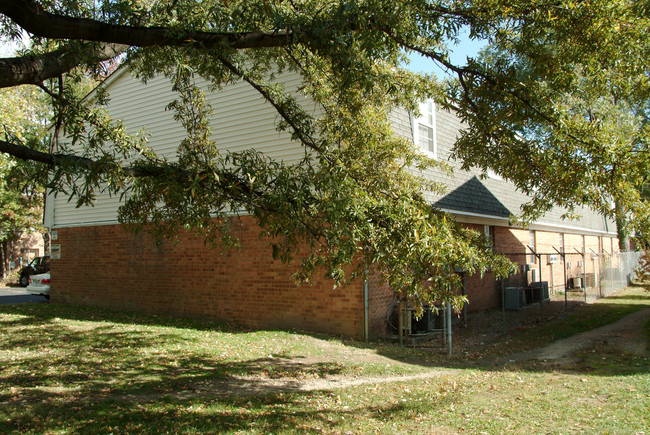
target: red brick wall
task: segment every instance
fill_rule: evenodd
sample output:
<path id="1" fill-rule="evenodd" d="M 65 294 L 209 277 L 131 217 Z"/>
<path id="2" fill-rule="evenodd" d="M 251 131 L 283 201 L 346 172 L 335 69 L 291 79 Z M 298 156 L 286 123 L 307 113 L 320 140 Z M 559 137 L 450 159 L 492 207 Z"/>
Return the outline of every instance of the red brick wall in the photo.
<path id="1" fill-rule="evenodd" d="M 564 263 L 560 255 L 557 262 L 550 263 L 550 257 L 563 247 L 565 255 L 567 279 L 574 277 L 584 277 L 584 273 L 588 274 L 588 286 L 596 285 L 600 274 L 597 257 L 591 254 L 600 252 L 600 244 L 603 243 L 606 250 L 615 240 L 609 237 L 587 236 L 576 234 L 535 230 L 535 251 L 541 255 L 541 260 L 536 258 L 534 263 L 530 263 L 532 259 L 527 246 L 529 242 L 529 230 L 497 228 L 497 235 L 501 233 L 505 238 L 495 243 L 499 252 L 507 253 L 509 258 L 519 264 L 529 264 L 531 268 L 536 270 L 536 276 L 537 280 L 547 281 L 551 292 L 565 289 L 564 274 Z M 524 276 L 515 276 L 510 279 L 509 285 L 524 285 Z M 581 254 L 583 250 L 583 239 L 585 253 L 584 262 Z M 528 271 L 528 281 L 532 280 L 532 273 Z M 563 234 L 562 244 L 560 234 Z"/>
<path id="2" fill-rule="evenodd" d="M 227 251 L 206 247 L 202 238 L 183 233 L 175 246 L 166 241 L 157 247 L 147 234 L 134 235 L 118 225 L 59 229 L 57 243 L 61 244 L 61 260 L 52 260 L 52 301 L 64 302 L 189 317 L 205 317 L 253 328 L 299 329 L 364 338 L 363 281 L 357 281 L 348 287 L 333 289 L 332 282 L 317 276 L 312 286 L 296 286 L 291 276 L 297 268 L 272 259 L 268 240 L 259 238 L 259 228 L 250 216 L 232 220 L 241 244 L 239 249 Z M 369 280 L 369 315 L 368 324 L 370 336 L 381 336 L 392 333 L 386 322 L 386 315 L 394 294 L 376 272 Z M 474 312 L 501 306 L 501 292 L 491 272 L 482 277 L 475 275 L 466 277 L 466 293 L 469 299 L 468 312 Z M 504 253 L 517 264 L 529 264 L 529 231 L 502 227 L 494 227 L 494 247 L 497 252 Z M 557 289 L 563 288 L 563 266 L 561 262 L 554 264 L 552 277 L 547 255 L 531 267 L 541 270 L 542 278 Z M 554 246 L 559 248 L 559 233 L 535 231 L 536 250 L 548 255 Z M 565 252 L 581 250 L 581 236 L 566 234 L 564 242 Z M 598 251 L 598 238 L 587 236 L 585 240 L 586 246 Z M 598 273 L 597 264 L 587 255 L 587 272 Z M 522 274 L 509 278 L 508 285 L 524 285 Z M 578 255 L 566 259 L 574 264 L 567 277 L 576 269 Z M 606 250 L 615 244 L 611 238 L 602 238 Z M 469 225 L 480 232 L 483 226 Z"/>
<path id="3" fill-rule="evenodd" d="M 465 281 L 465 292 L 469 301 L 466 307 L 467 312 L 475 312 L 492 308 L 499 306 L 501 302 L 500 289 L 498 288 L 492 272 L 487 272 L 481 277 L 479 273 L 472 275 L 467 275 Z M 504 246 L 510 242 L 506 236 L 510 235 L 507 228 L 494 227 L 494 248 L 498 251 L 500 246 Z M 466 226 L 482 233 L 484 229 L 484 225 L 471 225 L 467 224 Z"/>
<path id="4" fill-rule="evenodd" d="M 333 289 L 332 281 L 316 276 L 313 285 L 297 287 L 291 276 L 296 268 L 273 260 L 267 240 L 259 238 L 259 228 L 251 217 L 243 217 L 234 221 L 241 244 L 240 248 L 225 252 L 204 245 L 203 239 L 182 233 L 176 246 L 166 241 L 157 247 L 147 234 L 134 235 L 118 225 L 58 229 L 58 241 L 61 245 L 61 259 L 52 261 L 52 301 L 189 317 L 205 317 L 253 328 L 303 329 L 362 338 L 364 313 L 363 300 L 363 282 L 355 282 L 349 287 Z"/>
<path id="5" fill-rule="evenodd" d="M 479 274 L 467 276 L 466 281 L 466 292 L 469 302 L 466 307 L 467 311 L 471 313 L 496 307 L 500 305 L 501 301 L 500 291 L 494 278 L 494 273 L 488 272 L 481 278 Z"/>
<path id="6" fill-rule="evenodd" d="M 380 275 L 376 273 L 368 279 L 369 297 L 369 335 L 373 337 L 390 335 L 393 333 L 386 320 L 388 315 L 392 314 L 389 312 L 394 296 L 394 292 L 388 285 L 385 280 L 382 280 Z M 397 323 L 393 326 L 397 327 Z"/>

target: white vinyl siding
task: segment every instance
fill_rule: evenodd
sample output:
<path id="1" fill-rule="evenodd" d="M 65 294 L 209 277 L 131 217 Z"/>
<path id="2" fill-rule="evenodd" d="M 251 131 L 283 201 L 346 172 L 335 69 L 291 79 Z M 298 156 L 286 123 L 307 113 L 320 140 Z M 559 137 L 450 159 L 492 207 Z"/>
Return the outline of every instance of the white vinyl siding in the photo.
<path id="1" fill-rule="evenodd" d="M 464 189 L 481 176 L 480 170 L 460 171 L 460 163 L 448 158 L 461 130 L 465 127 L 453 112 L 442 110 L 436 112 L 435 104 L 427 102 L 421 110 L 422 117 L 418 119 L 405 109 L 396 109 L 390 115 L 394 132 L 424 147 L 423 151 L 455 167 L 456 171 L 451 175 L 434 167 L 422 173 L 413 168 L 413 172 L 448 187 L 445 195 L 461 193 L 453 204 L 439 206 L 467 223 L 508 226 L 509 216 L 494 214 L 493 204 L 497 203 L 512 214 L 518 214 L 521 203 L 529 199 L 506 180 L 501 182 L 490 177 L 480 180 L 481 189 L 462 193 Z M 290 139 L 289 134 L 276 132 L 275 126 L 280 115 L 248 84 L 228 85 L 221 91 L 208 94 L 215 115 L 211 122 L 215 141 L 223 150 L 238 151 L 254 149 L 273 159 L 294 162 L 304 157 L 305 149 Z M 132 133 L 145 129 L 150 146 L 170 159 L 175 159 L 177 147 L 186 135 L 185 131 L 173 118 L 173 112 L 164 109 L 176 96 L 168 79 L 160 77 L 150 80 L 146 85 L 132 78 L 128 70 L 121 70 L 109 78 L 108 87 L 110 100 L 107 109 L 117 119 L 122 119 Z M 49 197 L 46 207 L 46 225 L 56 227 L 113 224 L 117 222 L 117 210 L 120 204 L 119 198 L 100 194 L 93 207 L 76 208 L 74 197 L 70 203 L 66 195 L 60 194 L 57 198 Z M 543 221 L 532 224 L 531 229 L 614 235 L 603 218 L 587 210 L 580 213 L 583 217 L 579 223 L 571 224 L 561 219 L 562 209 L 554 209 L 547 213 Z M 288 90 L 299 89 L 302 84 L 298 74 L 282 76 Z M 423 194 L 433 205 L 444 196 L 428 191 Z M 307 107 L 313 107 L 313 103 L 302 95 L 299 100 Z M 492 203 L 485 203 L 484 198 L 494 196 Z"/>
<path id="2" fill-rule="evenodd" d="M 211 123 L 214 140 L 221 149 L 233 152 L 255 149 L 273 159 L 289 162 L 299 161 L 305 154 L 305 150 L 298 142 L 291 141 L 288 133 L 281 133 L 276 130 L 277 112 L 248 84 L 240 83 L 225 87 L 222 91 L 209 93 L 208 98 L 214 113 Z M 107 107 L 113 119 L 121 119 L 132 134 L 144 129 L 147 133 L 149 144 L 155 151 L 164 155 L 171 160 L 175 160 L 177 148 L 187 133 L 173 118 L 174 112 L 164 109 L 178 95 L 171 91 L 170 81 L 163 77 L 154 78 L 145 85 L 125 71 L 113 80 L 108 87 L 110 100 Z M 66 195 L 59 194 L 54 201 L 53 226 L 69 226 L 116 223 L 120 198 L 99 194 L 93 207 L 75 208 L 75 199 L 69 202 Z M 300 78 L 296 73 L 282 78 L 288 90 L 300 88 Z M 307 107 L 313 106 L 305 96 L 298 100 Z"/>
<path id="3" fill-rule="evenodd" d="M 503 180 L 502 176 L 501 176 L 492 170 L 488 168 L 487 173 L 488 177 L 493 179 L 496 180 L 501 181 Z"/>

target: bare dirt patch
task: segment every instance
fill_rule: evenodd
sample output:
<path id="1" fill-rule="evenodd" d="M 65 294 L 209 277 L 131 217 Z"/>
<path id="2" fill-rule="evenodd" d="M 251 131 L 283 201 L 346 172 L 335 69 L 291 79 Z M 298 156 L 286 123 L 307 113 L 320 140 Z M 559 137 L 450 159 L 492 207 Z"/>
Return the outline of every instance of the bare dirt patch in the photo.
<path id="1" fill-rule="evenodd" d="M 644 330 L 644 326 L 650 317 L 650 307 L 627 316 L 617 322 L 565 339 L 554 342 L 548 346 L 530 351 L 512 355 L 508 358 L 515 361 L 530 360 L 554 361 L 558 363 L 568 363 L 575 362 L 577 352 L 596 347 L 605 348 L 612 351 L 618 351 L 640 356 L 647 355 L 648 345 Z"/>
<path id="2" fill-rule="evenodd" d="M 340 375 L 335 375 L 324 378 L 303 379 L 289 378 L 272 378 L 264 376 L 230 376 L 224 379 L 216 380 L 194 384 L 182 390 L 177 390 L 166 393 L 161 393 L 142 395 L 124 395 L 110 397 L 114 400 L 142 402 L 157 400 L 161 397 L 171 397 L 175 399 L 187 399 L 199 397 L 242 397 L 284 393 L 320 391 L 328 391 L 363 385 L 376 385 L 395 382 L 405 382 L 418 379 L 423 380 L 444 377 L 450 377 L 461 370 L 453 369 L 440 369 L 412 375 L 404 375 L 373 377 L 355 377 Z"/>
<path id="3" fill-rule="evenodd" d="M 529 305 L 520 310 L 508 310 L 504 313 L 499 310 L 494 310 L 469 314 L 467 323 L 462 322 L 453 329 L 454 354 L 463 354 L 469 358 L 481 358 L 481 351 L 486 348 L 491 348 L 498 343 L 502 345 L 508 342 L 510 337 L 514 334 L 543 327 L 552 322 L 560 321 L 573 314 L 578 312 L 587 305 L 582 294 L 572 293 L 566 302 L 563 295 L 552 295 L 551 300 L 543 303 L 542 308 L 538 303 Z M 517 348 L 512 350 L 517 353 Z"/>
<path id="4" fill-rule="evenodd" d="M 295 358 L 271 357 L 259 360 L 249 367 L 252 374 L 233 375 L 223 378 L 188 384 L 184 389 L 146 395 L 112 397 L 119 401 L 140 401 L 157 400 L 163 395 L 179 399 L 204 396 L 231 397 L 264 395 L 285 392 L 327 391 L 362 385 L 368 385 L 455 376 L 460 372 L 460 368 L 446 368 L 433 364 L 419 364 L 421 373 L 387 376 L 341 373 L 340 367 L 363 363 L 401 365 L 407 366 L 409 362 L 401 361 L 379 354 L 374 347 L 366 349 L 353 346 L 341 346 L 340 342 L 316 339 L 323 354 Z M 556 366 L 568 366 L 579 361 L 579 351 L 595 349 L 646 356 L 648 352 L 648 342 L 643 328 L 650 317 L 650 308 L 646 308 L 611 324 L 565 339 L 556 341 L 542 348 L 516 352 L 492 361 L 489 366 L 531 362 Z M 458 355 L 467 363 L 474 361 L 482 365 L 481 352 L 473 349 L 487 348 L 497 343 L 508 342 L 510 333 L 515 333 L 534 328 L 542 328 L 549 322 L 560 320 L 579 311 L 586 306 L 585 300 L 573 299 L 566 310 L 563 298 L 544 304 L 543 312 L 536 306 L 529 307 L 525 310 L 507 313 L 506 324 L 508 332 L 504 331 L 502 313 L 497 311 L 473 315 L 468 323 L 454 328 L 454 351 L 457 356 L 454 361 L 458 362 Z M 433 353 L 444 354 L 445 350 L 441 343 L 430 343 L 425 348 Z"/>

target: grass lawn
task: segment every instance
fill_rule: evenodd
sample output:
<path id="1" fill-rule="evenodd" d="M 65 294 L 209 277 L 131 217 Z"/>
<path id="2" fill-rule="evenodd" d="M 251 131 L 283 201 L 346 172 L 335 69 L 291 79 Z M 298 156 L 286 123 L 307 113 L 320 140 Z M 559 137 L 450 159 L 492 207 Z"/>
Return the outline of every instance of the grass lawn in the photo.
<path id="1" fill-rule="evenodd" d="M 472 342 L 481 330 L 460 332 L 455 356 L 447 357 L 441 349 L 401 349 L 386 343 L 362 343 L 288 331 L 243 331 L 207 321 L 181 320 L 58 304 L 0 305 L 0 433 L 319 433 L 444 433 L 650 433 L 650 357 L 625 353 L 605 343 L 581 351 L 569 362 L 554 365 L 527 361 L 494 364 L 494 359 L 515 352 L 527 350 L 616 320 L 639 309 L 650 307 L 650 292 L 637 287 L 540 324 L 530 323 L 507 334 L 497 334 Z M 650 323 L 645 325 L 646 341 L 650 336 Z"/>

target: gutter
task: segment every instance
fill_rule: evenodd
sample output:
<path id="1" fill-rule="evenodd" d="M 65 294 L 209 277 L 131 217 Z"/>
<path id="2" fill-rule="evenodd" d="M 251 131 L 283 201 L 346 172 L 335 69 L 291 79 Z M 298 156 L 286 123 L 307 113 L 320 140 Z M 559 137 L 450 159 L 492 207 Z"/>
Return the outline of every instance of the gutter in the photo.
<path id="1" fill-rule="evenodd" d="M 453 215 L 457 222 L 462 223 L 502 226 L 514 229 L 525 229 L 521 227 L 510 225 L 509 218 L 500 217 L 478 213 L 453 210 L 451 209 L 442 208 L 439 210 Z M 576 234 L 595 236 L 613 236 L 616 234 L 609 230 L 607 221 L 605 218 L 605 230 L 590 229 L 585 227 L 568 225 L 556 224 L 540 222 L 533 222 L 528 225 L 526 229 L 533 230 L 556 232 L 566 232 Z"/>

